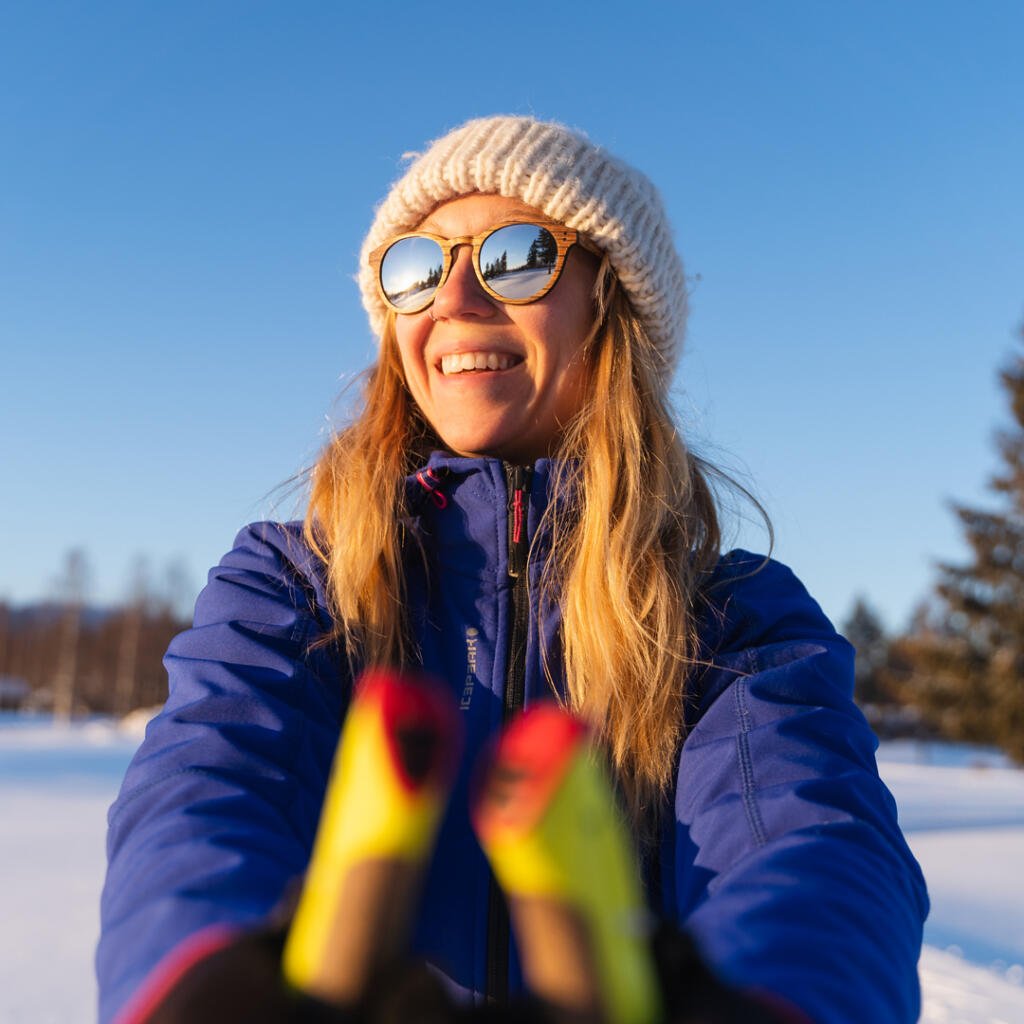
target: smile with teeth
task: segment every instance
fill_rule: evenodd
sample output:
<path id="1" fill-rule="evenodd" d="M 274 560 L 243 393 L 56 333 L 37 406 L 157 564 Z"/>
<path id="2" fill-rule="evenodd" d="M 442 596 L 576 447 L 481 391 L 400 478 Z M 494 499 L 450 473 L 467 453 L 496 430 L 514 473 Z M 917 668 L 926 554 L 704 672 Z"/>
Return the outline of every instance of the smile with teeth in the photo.
<path id="1" fill-rule="evenodd" d="M 504 353 L 492 352 L 463 352 L 441 356 L 440 367 L 443 374 L 448 375 L 474 371 L 486 371 L 505 370 L 521 361 L 519 357 Z"/>

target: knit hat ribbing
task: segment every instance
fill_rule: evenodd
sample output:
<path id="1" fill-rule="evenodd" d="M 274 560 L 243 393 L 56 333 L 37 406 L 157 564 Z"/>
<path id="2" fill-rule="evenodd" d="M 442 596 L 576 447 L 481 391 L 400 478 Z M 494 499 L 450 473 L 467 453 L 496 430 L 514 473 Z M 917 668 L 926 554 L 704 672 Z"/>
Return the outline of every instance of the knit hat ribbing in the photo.
<path id="1" fill-rule="evenodd" d="M 363 302 L 376 335 L 382 334 L 387 309 L 380 296 L 367 256 L 390 237 L 416 228 L 439 204 L 462 195 L 478 192 L 519 199 L 554 220 L 579 231 L 604 252 L 663 361 L 662 383 L 666 388 L 680 351 L 685 324 L 687 300 L 683 270 L 658 191 L 646 176 L 563 125 L 520 116 L 498 116 L 472 120 L 434 141 L 411 165 L 382 202 L 362 246 L 359 279 Z"/>

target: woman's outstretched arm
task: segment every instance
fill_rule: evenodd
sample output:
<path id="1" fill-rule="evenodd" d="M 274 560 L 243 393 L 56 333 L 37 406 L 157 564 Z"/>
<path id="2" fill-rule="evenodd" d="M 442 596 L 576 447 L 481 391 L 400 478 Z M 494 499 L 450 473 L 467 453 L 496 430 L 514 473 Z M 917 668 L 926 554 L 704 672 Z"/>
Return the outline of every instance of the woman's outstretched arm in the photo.
<path id="1" fill-rule="evenodd" d="M 154 994 L 185 957 L 201 955 L 228 931 L 263 921 L 291 880 L 306 868 L 348 687 L 328 646 L 311 646 L 329 629 L 316 577 L 297 527 L 258 523 L 240 532 L 234 549 L 213 571 L 197 603 L 194 626 L 172 642 L 165 661 L 171 686 L 167 705 L 150 725 L 109 815 L 108 872 L 102 899 L 101 938 L 97 954 L 101 1022 L 112 1021 L 129 1004 Z"/>
<path id="2" fill-rule="evenodd" d="M 680 757 L 673 818 L 662 848 L 661 894 L 664 907 L 692 933 L 713 969 L 734 985 L 781 995 L 819 1024 L 917 1021 L 920 1005 L 917 963 L 928 902 L 923 877 L 898 828 L 895 803 L 878 776 L 874 753 L 878 742 L 853 702 L 853 653 L 789 569 L 758 557 L 738 551 L 725 559 L 709 592 L 706 621 L 710 666 L 702 674 L 690 715 L 693 725 Z"/>

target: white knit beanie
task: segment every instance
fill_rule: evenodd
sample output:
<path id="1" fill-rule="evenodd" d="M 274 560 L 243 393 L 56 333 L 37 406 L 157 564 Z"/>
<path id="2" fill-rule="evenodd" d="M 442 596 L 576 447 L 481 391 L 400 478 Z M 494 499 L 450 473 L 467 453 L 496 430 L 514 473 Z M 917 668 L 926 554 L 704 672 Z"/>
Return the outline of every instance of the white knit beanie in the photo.
<path id="1" fill-rule="evenodd" d="M 688 303 L 683 270 L 659 194 L 647 177 L 564 125 L 523 116 L 493 116 L 469 121 L 434 142 L 419 155 L 381 203 L 362 247 L 359 280 L 363 302 L 375 333 L 380 337 L 387 312 L 367 256 L 392 236 L 415 229 L 438 205 L 456 197 L 476 192 L 515 198 L 541 211 L 552 220 L 580 231 L 605 254 L 663 361 L 661 383 L 667 387 L 681 347 Z"/>

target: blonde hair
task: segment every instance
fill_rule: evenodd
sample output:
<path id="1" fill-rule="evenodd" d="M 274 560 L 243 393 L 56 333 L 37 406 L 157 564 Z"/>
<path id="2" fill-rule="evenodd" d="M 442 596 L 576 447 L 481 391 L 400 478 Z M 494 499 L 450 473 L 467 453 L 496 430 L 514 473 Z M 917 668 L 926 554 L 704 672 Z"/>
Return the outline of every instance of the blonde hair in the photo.
<path id="1" fill-rule="evenodd" d="M 681 738 L 687 678 L 696 662 L 695 602 L 702 579 L 718 560 L 720 537 L 717 509 L 704 464 L 685 448 L 660 388 L 661 358 L 604 259 L 595 288 L 597 315 L 583 350 L 590 377 L 589 400 L 566 427 L 557 447 L 552 493 L 545 516 L 552 552 L 541 573 L 540 592 L 531 603 L 552 601 L 560 607 L 565 704 L 591 722 L 606 747 L 631 814 L 639 822 L 667 790 Z M 403 552 L 410 539 L 403 537 L 401 522 L 406 514 L 404 480 L 439 443 L 407 391 L 397 350 L 393 314 L 385 324 L 379 361 L 367 373 L 361 414 L 331 440 L 314 469 L 305 527 L 306 539 L 325 564 L 337 638 L 355 666 L 415 663 L 416 653 L 404 612 Z"/>

